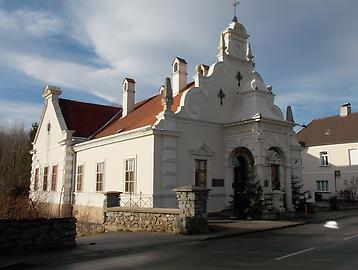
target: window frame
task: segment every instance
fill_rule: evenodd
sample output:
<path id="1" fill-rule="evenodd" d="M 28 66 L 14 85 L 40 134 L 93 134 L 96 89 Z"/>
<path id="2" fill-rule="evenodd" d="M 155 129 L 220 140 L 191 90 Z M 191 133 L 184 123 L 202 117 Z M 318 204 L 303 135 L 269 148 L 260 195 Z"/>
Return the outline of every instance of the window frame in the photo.
<path id="1" fill-rule="evenodd" d="M 40 167 L 36 167 L 38 168 L 35 168 L 34 181 L 34 191 L 37 191 L 39 189 L 40 173 Z"/>
<path id="2" fill-rule="evenodd" d="M 197 158 L 194 161 L 195 170 L 194 177 L 194 185 L 198 187 L 205 188 L 209 187 L 208 186 L 208 161 L 207 159 Z M 200 178 L 199 177 L 200 174 L 204 174 L 204 185 L 199 185 Z M 200 169 L 201 166 L 200 165 L 202 161 L 204 165 L 204 169 Z M 200 166 L 197 166 L 198 165 Z"/>
<path id="3" fill-rule="evenodd" d="M 105 161 L 103 160 L 101 161 L 97 161 L 96 164 L 96 174 L 95 191 L 98 192 L 102 192 L 104 191 L 104 187 L 105 171 Z M 103 171 L 101 172 L 98 171 L 98 166 L 99 164 L 103 164 Z M 102 175 L 101 180 L 100 182 L 98 178 L 100 176 L 98 175 Z M 101 189 L 98 189 L 98 185 L 100 184 L 101 185 Z"/>
<path id="4" fill-rule="evenodd" d="M 84 171 L 84 164 L 79 164 L 78 166 L 77 164 L 76 173 L 76 192 L 83 192 L 83 187 Z M 96 185 L 97 183 L 97 162 L 96 164 Z M 80 186 L 80 188 L 78 188 L 79 186 L 78 182 L 79 183 L 78 179 L 79 181 L 79 176 L 81 177 Z M 79 175 L 79 169 L 81 166 L 81 172 Z"/>
<path id="5" fill-rule="evenodd" d="M 51 191 L 56 191 L 57 184 L 58 172 L 58 164 L 54 164 L 52 167 L 51 182 Z M 56 170 L 53 169 L 56 168 Z M 56 172 L 55 174 L 53 173 Z"/>
<path id="6" fill-rule="evenodd" d="M 323 167 L 327 167 L 331 166 L 329 164 L 329 158 L 328 151 L 321 151 L 319 152 L 320 158 L 320 166 Z"/>
<path id="7" fill-rule="evenodd" d="M 47 191 L 48 187 L 48 181 L 49 167 L 47 164 L 45 167 L 44 165 L 43 174 L 43 191 Z"/>
<path id="8" fill-rule="evenodd" d="M 351 151 L 357 151 L 358 153 L 358 149 L 356 148 L 351 148 L 349 149 L 348 150 L 349 164 L 350 166 L 354 166 L 358 165 L 358 163 L 356 163 L 352 164 L 352 158 Z"/>
<path id="9" fill-rule="evenodd" d="M 330 190 L 329 181 L 327 180 L 316 180 L 316 192 L 323 193 L 328 193 L 332 192 Z"/>
<path id="10" fill-rule="evenodd" d="M 124 189 L 123 189 L 126 194 L 136 194 L 137 184 L 137 160 L 135 156 L 131 156 L 133 157 L 127 157 L 124 162 Z M 133 161 L 133 169 L 131 170 L 127 169 L 127 162 L 130 162 L 128 161 Z M 128 173 L 129 173 L 132 172 L 133 178 L 133 180 L 129 181 L 127 178 Z"/>

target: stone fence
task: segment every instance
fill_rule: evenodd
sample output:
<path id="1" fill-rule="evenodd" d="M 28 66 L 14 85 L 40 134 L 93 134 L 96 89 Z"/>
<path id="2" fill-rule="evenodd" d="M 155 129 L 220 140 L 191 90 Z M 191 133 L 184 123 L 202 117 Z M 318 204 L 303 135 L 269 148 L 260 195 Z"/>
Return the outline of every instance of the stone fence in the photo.
<path id="1" fill-rule="evenodd" d="M 179 209 L 153 208 L 140 208 L 118 207 L 114 207 L 106 209 L 105 214 L 105 231 L 134 231 L 161 232 L 180 233 L 178 224 L 179 222 Z"/>
<path id="2" fill-rule="evenodd" d="M 186 186 L 173 190 L 177 193 L 178 209 L 156 208 L 141 208 L 119 207 L 114 207 L 113 201 L 119 203 L 120 199 L 107 198 L 107 202 L 110 202 L 105 211 L 104 218 L 104 226 L 106 231 L 135 231 L 158 232 L 165 232 L 189 234 L 198 233 L 204 233 L 208 232 L 207 215 L 207 201 L 209 189 L 192 186 Z M 120 196 L 120 194 L 110 193 L 110 197 L 115 196 Z"/>
<path id="3" fill-rule="evenodd" d="M 58 218 L 46 219 L 42 219 L 30 220 L 0 220 L 0 252 L 6 252 L 41 249 L 54 248 L 74 247 L 76 244 L 75 240 L 76 236 L 76 218 Z"/>

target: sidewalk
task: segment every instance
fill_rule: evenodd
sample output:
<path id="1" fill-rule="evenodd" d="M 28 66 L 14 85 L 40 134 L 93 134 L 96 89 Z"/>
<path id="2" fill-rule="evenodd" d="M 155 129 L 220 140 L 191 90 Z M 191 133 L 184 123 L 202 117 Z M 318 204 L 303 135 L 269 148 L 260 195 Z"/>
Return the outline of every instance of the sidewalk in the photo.
<path id="1" fill-rule="evenodd" d="M 358 215 L 358 210 L 349 210 L 351 211 L 322 212 L 311 215 L 306 219 L 299 219 L 275 221 L 255 220 L 250 221 L 242 220 L 209 220 L 210 233 L 199 235 L 182 235 L 163 233 L 138 233 L 122 232 L 99 234 L 77 238 L 77 247 L 72 249 L 35 252 L 27 254 L 17 254 L 0 257 L 0 269 L 17 269 L 16 266 L 22 265 L 22 269 L 33 266 L 45 266 L 62 264 L 93 260 L 106 257 L 119 256 L 123 254 L 139 252 L 145 250 L 181 243 L 195 241 L 203 241 L 225 237 L 237 236 L 239 235 L 277 229 L 291 227 L 313 222 L 314 223 L 346 217 Z"/>

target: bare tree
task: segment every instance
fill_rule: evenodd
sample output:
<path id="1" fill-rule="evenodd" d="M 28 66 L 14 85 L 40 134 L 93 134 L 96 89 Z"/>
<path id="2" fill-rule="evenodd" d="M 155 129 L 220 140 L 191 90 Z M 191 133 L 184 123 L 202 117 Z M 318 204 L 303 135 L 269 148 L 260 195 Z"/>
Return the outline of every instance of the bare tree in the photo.
<path id="1" fill-rule="evenodd" d="M 33 124 L 32 128 L 29 132 L 22 126 L 0 127 L 0 202 L 2 206 L 0 213 L 1 217 L 13 218 L 25 214 L 20 212 L 26 211 L 28 202 L 28 196 L 30 180 L 31 166 L 31 154 L 29 153 L 32 148 L 31 142 L 32 142 L 37 124 Z"/>

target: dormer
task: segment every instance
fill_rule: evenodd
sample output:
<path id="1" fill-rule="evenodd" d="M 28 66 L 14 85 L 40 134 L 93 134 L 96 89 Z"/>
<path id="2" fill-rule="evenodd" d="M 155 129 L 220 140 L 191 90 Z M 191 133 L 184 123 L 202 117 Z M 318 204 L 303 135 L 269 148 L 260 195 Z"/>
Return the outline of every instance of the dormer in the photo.
<path id="1" fill-rule="evenodd" d="M 187 63 L 184 59 L 177 57 L 173 60 L 172 67 L 172 72 L 173 90 L 173 94 L 174 96 L 178 94 L 179 92 L 180 91 L 184 89 L 187 84 Z"/>
<path id="2" fill-rule="evenodd" d="M 125 78 L 123 81 L 122 85 L 123 87 L 122 101 L 123 105 L 122 117 L 124 117 L 128 114 L 134 109 L 135 101 L 135 82 L 133 79 L 129 78 Z"/>

